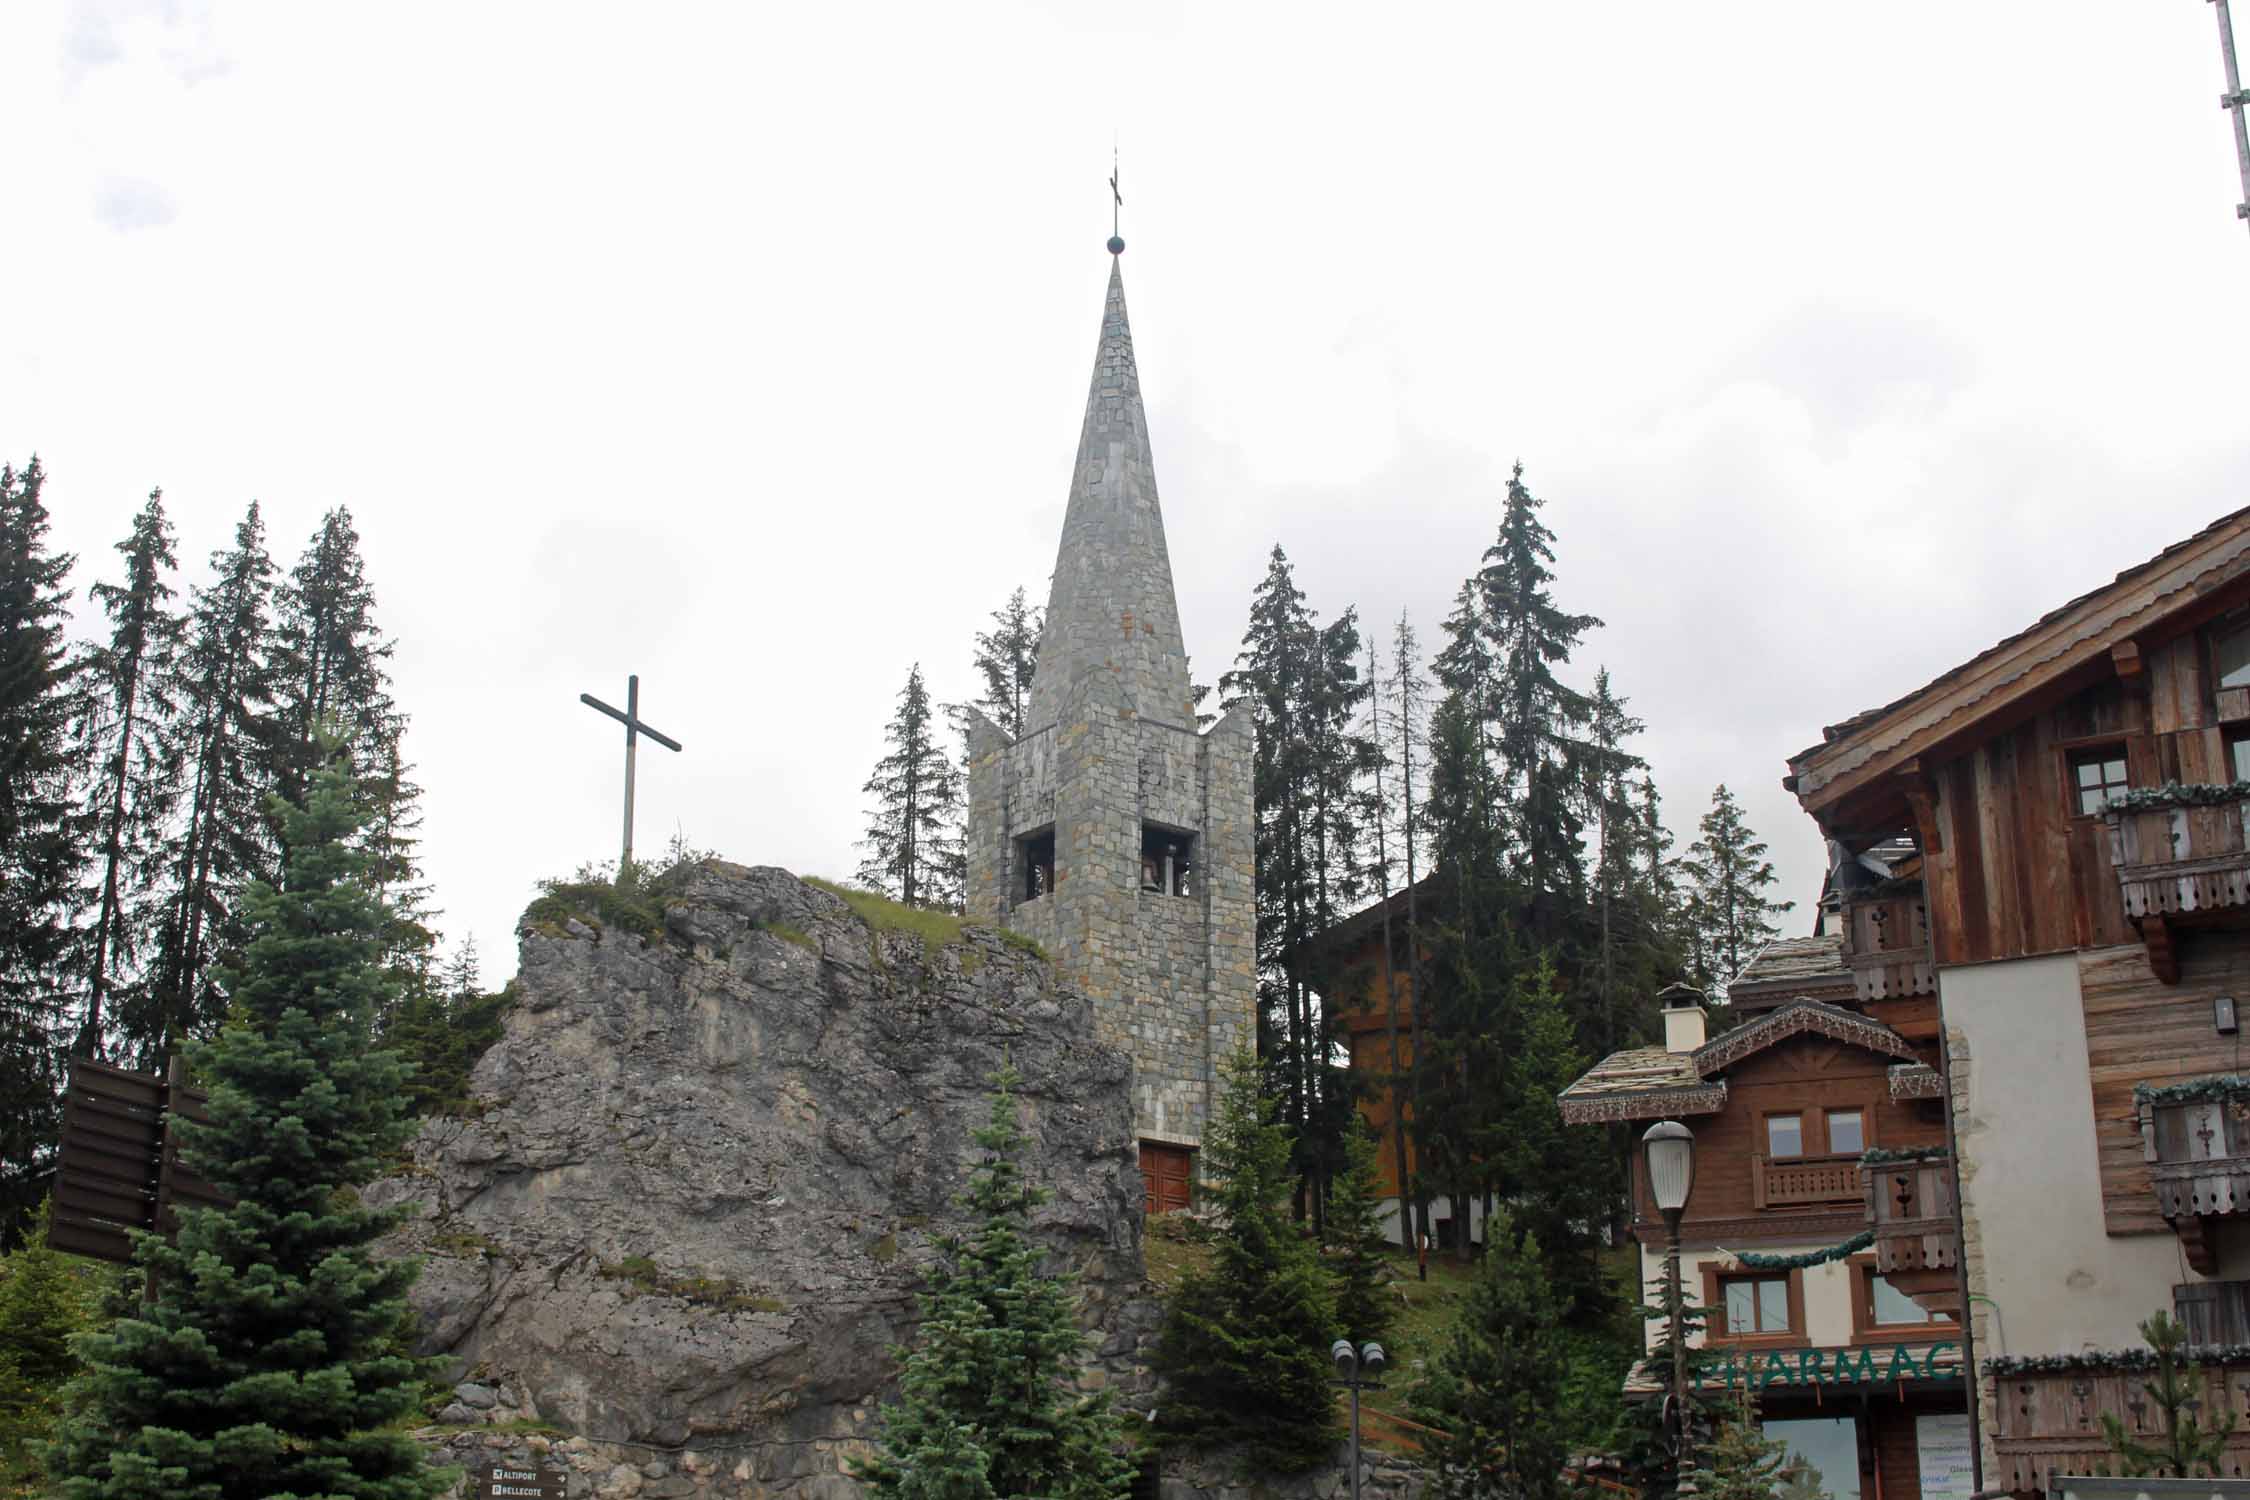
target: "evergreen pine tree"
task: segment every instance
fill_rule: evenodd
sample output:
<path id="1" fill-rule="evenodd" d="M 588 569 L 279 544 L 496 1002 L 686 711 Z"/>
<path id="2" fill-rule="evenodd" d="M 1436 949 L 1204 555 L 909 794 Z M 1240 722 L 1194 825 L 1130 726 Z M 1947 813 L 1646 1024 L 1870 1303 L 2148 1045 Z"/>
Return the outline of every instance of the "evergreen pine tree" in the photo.
<path id="1" fill-rule="evenodd" d="M 1558 1294 L 1577 1311 L 1598 1313 L 1605 1295 L 1592 1252 L 1594 1235 L 1624 1190 L 1611 1150 L 1601 1133 L 1563 1124 L 1555 1104 L 1557 1095 L 1584 1072 L 1586 1064 L 1551 961 L 1544 960 L 1514 975 L 1508 994 L 1506 1030 L 1513 1041 L 1503 1064 L 1503 1107 L 1487 1139 L 1487 1155 L 1493 1159 L 1497 1191 L 1511 1203 L 1515 1223 L 1546 1250 Z"/>
<path id="2" fill-rule="evenodd" d="M 70 1340 L 89 1326 L 95 1313 L 98 1271 L 95 1264 L 50 1249 L 46 1243 L 51 1207 L 43 1204 L 33 1219 L 23 1245 L 0 1259 L 0 1494 L 29 1494 L 38 1470 L 36 1451 L 50 1434 L 59 1410 L 55 1394 L 78 1368 Z"/>
<path id="3" fill-rule="evenodd" d="M 2178 1478 L 2220 1477 L 2228 1439 L 2238 1423 L 2233 1411 L 2224 1405 L 2208 1427 L 2196 1415 L 2206 1396 L 2205 1381 L 2197 1362 L 2182 1357 L 2187 1332 L 2169 1312 L 2161 1309 L 2138 1326 L 2155 1357 L 2155 1374 L 2144 1384 L 2149 1401 L 2156 1407 L 2163 1429 L 2155 1442 L 2144 1442 L 2128 1434 L 2115 1414 L 2100 1413 L 2102 1433 L 2126 1475 Z"/>
<path id="4" fill-rule="evenodd" d="M 965 868 L 959 827 L 962 805 L 962 776 L 943 748 L 933 707 L 917 662 L 911 670 L 884 735 L 891 749 L 878 761 L 862 791 L 873 799 L 866 834 L 859 846 L 868 852 L 858 872 L 861 882 L 907 904 L 957 910 L 962 899 Z"/>
<path id="5" fill-rule="evenodd" d="M 1427 775 L 1428 679 L 1422 674 L 1419 642 L 1407 612 L 1403 608 L 1393 632 L 1391 677 L 1384 688 L 1391 710 L 1390 736 L 1385 744 L 1398 763 L 1397 790 L 1406 897 L 1405 952 L 1409 995 L 1423 992 L 1425 948 L 1422 932 L 1422 869 L 1423 819 L 1418 803 L 1418 770 Z M 1396 1037 L 1399 1018 L 1397 990 L 1392 989 L 1386 1022 L 1392 1033 L 1391 1064 L 1393 1099 L 1395 1170 L 1402 1195 L 1401 1226 L 1413 1233 L 1406 1245 L 1418 1247 L 1429 1230 L 1426 1202 L 1410 1181 L 1409 1150 L 1413 1118 L 1418 1109 L 1418 1069 L 1403 1072 Z M 1407 1196 L 1413 1201 L 1410 1224 L 1404 1209 Z"/>
<path id="6" fill-rule="evenodd" d="M 1791 1478 L 1788 1452 L 1785 1443 L 1765 1437 L 1759 1422 L 1754 1395 L 1746 1388 L 1738 1394 L 1733 1411 L 1719 1423 L 1714 1439 L 1698 1449 L 1697 1500 L 1774 1500 Z"/>
<path id="7" fill-rule="evenodd" d="M 127 1053 L 139 1066 L 154 1067 L 183 1039 L 215 1031 L 224 1001 L 209 978 L 214 962 L 238 952 L 245 936 L 239 897 L 250 880 L 275 874 L 263 803 L 273 780 L 271 618 L 275 568 L 265 549 L 260 508 L 253 502 L 236 530 L 233 547 L 212 554 L 213 583 L 195 592 L 184 643 L 165 693 L 177 706 L 164 758 L 182 769 L 186 810 L 162 848 L 161 902 L 153 960 L 147 981 L 126 997 L 117 1020 Z"/>
<path id="8" fill-rule="evenodd" d="M 116 1020 L 110 1005 L 112 994 L 129 984 L 156 914 L 149 889 L 161 863 L 161 844 L 176 805 L 180 769 L 168 725 L 177 706 L 172 695 L 183 623 L 169 603 L 175 592 L 167 576 L 177 568 L 172 529 L 162 509 L 161 490 L 152 490 L 127 539 L 116 548 L 125 560 L 123 584 L 96 582 L 90 592 L 110 620 L 110 638 L 86 651 L 79 746 L 90 770 L 86 814 L 95 842 L 98 893 L 86 942 L 84 1006 L 78 1025 L 77 1054 L 100 1059 Z"/>
<path id="9" fill-rule="evenodd" d="M 1533 930 L 1550 942 L 1556 933 L 1540 899 L 1553 893 L 1575 900 L 1584 885 L 1580 842 L 1583 826 L 1577 790 L 1589 751 L 1582 734 L 1593 718 L 1594 702 L 1556 677 L 1587 630 L 1601 626 L 1599 618 L 1563 612 L 1552 600 L 1554 534 L 1537 518 L 1542 503 L 1526 488 L 1520 463 L 1510 478 L 1499 534 L 1476 578 L 1495 663 L 1491 712 L 1504 794 L 1514 812 L 1517 871 L 1532 902 Z"/>
<path id="10" fill-rule="evenodd" d="M 1504 1208 L 1486 1222 L 1488 1248 L 1481 1272 L 1413 1402 L 1418 1418 L 1445 1435 L 1425 1441 L 1424 1453 L 1436 1492 L 1450 1500 L 1508 1497 L 1513 1500 L 1554 1500 L 1565 1452 L 1561 1421 L 1564 1351 L 1559 1331 L 1564 1308 L 1552 1289 L 1536 1235 L 1517 1231 Z"/>
<path id="11" fill-rule="evenodd" d="M 1392 1267 L 1382 1215 L 1377 1140 L 1373 1130 L 1355 1114 L 1353 1123 L 1344 1133 L 1344 1166 L 1336 1175 L 1327 1218 L 1328 1261 L 1335 1280 L 1336 1317 L 1340 1336 L 1349 1338 L 1356 1347 L 1368 1341 L 1382 1342 L 1388 1337 L 1396 1304 L 1391 1293 Z"/>
<path id="12" fill-rule="evenodd" d="M 1338 1433 L 1326 1351 L 1335 1337 L 1333 1300 L 1314 1246 L 1290 1222 L 1283 1201 L 1290 1187 L 1290 1143 L 1286 1127 L 1269 1122 L 1275 1102 L 1263 1086 L 1257 1060 L 1239 1051 L 1223 1065 L 1223 1089 L 1202 1141 L 1203 1200 L 1216 1206 L 1221 1220 L 1208 1269 L 1190 1274 L 1173 1296 L 1157 1359 L 1171 1392 L 1157 1416 L 1166 1438 L 1202 1448 L 1239 1446 L 1250 1466 L 1280 1473 L 1301 1472 L 1331 1456 Z"/>
<path id="13" fill-rule="evenodd" d="M 1045 1268 L 1048 1255 L 1030 1236 L 1032 1213 L 1050 1194 L 1022 1180 L 1018 1161 L 1024 1140 L 1014 1092 L 1021 1077 L 1008 1067 L 997 1076 L 987 1124 L 974 1134 L 985 1154 L 960 1202 L 980 1218 L 974 1236 L 949 1241 L 919 1300 L 923 1320 L 915 1344 L 903 1354 L 899 1401 L 885 1408 L 874 1457 L 857 1471 L 875 1496 L 999 1497 L 1003 1500 L 1123 1500 L 1133 1479 L 1121 1422 L 1106 1392 L 1082 1395 L 1076 1384 L 1088 1340 L 1078 1325 L 1074 1278 Z"/>
<path id="14" fill-rule="evenodd" d="M 1700 967 L 1698 977 L 1707 990 L 1723 984 L 1737 974 L 1760 947 L 1780 934 L 1774 918 L 1793 909 L 1794 902 L 1770 902 L 1764 893 L 1777 879 L 1765 845 L 1744 821 L 1740 805 L 1722 783 L 1714 792 L 1711 809 L 1700 822 L 1701 835 L 1682 864 L 1691 881 L 1691 919 L 1697 932 Z"/>
<path id="15" fill-rule="evenodd" d="M 1227 708 L 1248 705 L 1256 734 L 1253 773 L 1259 1052 L 1281 1089 L 1281 1110 L 1301 1141 L 1311 1140 L 1320 1065 L 1311 994 L 1304 976 L 1281 961 L 1315 931 L 1312 815 L 1316 761 L 1307 720 L 1321 648 L 1318 628 L 1283 550 L 1277 544 L 1270 555 L 1268 572 L 1255 590 L 1241 653 L 1218 685 Z M 1297 1196 L 1304 1203 L 1303 1174 Z"/>
<path id="16" fill-rule="evenodd" d="M 975 705 L 1012 741 L 1020 739 L 1029 727 L 1026 717 L 1044 619 L 1044 610 L 1028 605 L 1024 588 L 1017 587 L 1001 610 L 993 612 L 994 630 L 976 634 L 973 665 L 985 687 Z"/>
<path id="17" fill-rule="evenodd" d="M 340 763 L 316 772 L 304 805 L 283 809 L 284 888 L 255 884 L 245 899 L 252 934 L 239 967 L 220 976 L 231 1001 L 230 1021 L 213 1041 L 190 1044 L 187 1059 L 209 1090 L 208 1123 L 184 1131 L 184 1163 L 236 1202 L 232 1207 L 184 1209 L 176 1244 L 144 1235 L 136 1255 L 158 1280 L 157 1300 L 80 1344 L 88 1369 L 73 1385 L 54 1463 L 67 1500 L 233 1500 L 282 1495 L 417 1500 L 440 1493 L 455 1476 L 432 1468 L 402 1427 L 436 1364 L 402 1352 L 414 1262 L 375 1255 L 373 1244 L 406 1210 L 368 1210 L 355 1193 L 411 1133 L 402 1093 L 408 1070 L 395 1053 L 372 1046 L 372 1025 L 393 982 L 380 962 L 387 919 L 358 839 L 366 807 Z"/>
<path id="18" fill-rule="evenodd" d="M 337 736 L 349 753 L 366 795 L 384 760 L 383 749 L 404 724 L 390 696 L 387 663 L 395 648 L 376 628 L 374 595 L 348 507 L 329 511 L 279 594 L 274 646 L 274 688 L 279 732 L 274 741 L 277 786 L 285 805 L 297 805 L 322 762 L 324 737 Z"/>
<path id="19" fill-rule="evenodd" d="M 1589 1038 L 1597 1055 L 1605 1056 L 1620 1047 L 1620 1011 L 1624 995 L 1644 991 L 1652 977 L 1638 959 L 1654 937 L 1636 920 L 1643 915 L 1634 898 L 1634 856 L 1641 843 L 1628 775 L 1645 769 L 1646 762 L 1624 749 L 1624 742 L 1646 727 L 1626 710 L 1626 700 L 1613 693 L 1606 666 L 1597 670 L 1588 729 L 1584 798 L 1596 828 L 1593 891 L 1599 950 L 1592 977 L 1597 1000 Z"/>
<path id="20" fill-rule="evenodd" d="M 72 913 L 80 901 L 86 825 L 72 794 L 74 760 L 70 738 L 75 688 L 62 642 L 71 556 L 49 551 L 42 468 L 35 456 L 22 470 L 0 465 L 0 1244 L 12 1241 L 37 1199 L 32 1176 L 55 1148 L 67 1026 Z"/>

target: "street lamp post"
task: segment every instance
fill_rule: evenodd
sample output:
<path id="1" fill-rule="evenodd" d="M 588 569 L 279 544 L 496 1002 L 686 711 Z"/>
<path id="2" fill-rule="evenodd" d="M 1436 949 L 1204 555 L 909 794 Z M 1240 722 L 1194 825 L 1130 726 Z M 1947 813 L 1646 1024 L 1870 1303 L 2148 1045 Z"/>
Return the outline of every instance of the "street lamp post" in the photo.
<path id="1" fill-rule="evenodd" d="M 1337 1339 L 1330 1351 L 1339 1376 L 1336 1383 L 1351 1390 L 1350 1465 L 1350 1493 L 1353 1500 L 1359 1500 L 1361 1487 L 1360 1472 L 1361 1433 L 1360 1414 L 1360 1394 L 1362 1390 L 1380 1388 L 1379 1376 L 1387 1359 L 1381 1344 L 1371 1341 L 1356 1350 L 1348 1339 Z"/>
<path id="2" fill-rule="evenodd" d="M 1693 1134 L 1681 1123 L 1666 1120 L 1653 1124 L 1641 1138 L 1653 1199 L 1666 1227 L 1666 1308 L 1669 1319 L 1672 1390 L 1667 1402 L 1666 1429 L 1678 1476 L 1692 1472 L 1692 1424 L 1690 1419 L 1681 1273 L 1680 1224 L 1695 1172 Z"/>

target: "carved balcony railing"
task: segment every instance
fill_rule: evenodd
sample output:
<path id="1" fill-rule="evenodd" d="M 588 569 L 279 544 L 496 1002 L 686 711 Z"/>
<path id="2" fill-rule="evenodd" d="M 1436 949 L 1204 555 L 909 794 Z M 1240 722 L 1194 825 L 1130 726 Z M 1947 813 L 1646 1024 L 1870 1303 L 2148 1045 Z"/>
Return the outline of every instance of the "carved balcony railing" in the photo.
<path id="1" fill-rule="evenodd" d="M 1822 1206 L 1856 1203 L 1863 1198 L 1858 1156 L 1837 1156 L 1770 1159 L 1761 1155 L 1754 1160 L 1754 1203 L 1759 1209 Z"/>
<path id="2" fill-rule="evenodd" d="M 1958 1245 L 1952 1188 L 1952 1163 L 1949 1153 L 1902 1161 L 1863 1163 L 1864 1195 L 1878 1274 L 1907 1283 L 1903 1289 L 1917 1290 L 1909 1279 L 1916 1273 L 1938 1272 L 1947 1274 L 1928 1278 L 1930 1292 L 1957 1282 Z"/>
<path id="3" fill-rule="evenodd" d="M 2119 882 L 2127 915 L 2134 918 L 2165 917 L 2250 905 L 2250 798 L 2239 798 L 2207 804 L 2107 811 L 2112 864 Z"/>
<path id="4" fill-rule="evenodd" d="M 1999 1471 L 1985 1473 L 1987 1487 L 2025 1493 L 2046 1488 L 2050 1474 L 2106 1473 L 2118 1463 L 2104 1438 L 2100 1418 L 2104 1413 L 2117 1417 L 2127 1433 L 2149 1441 L 2162 1433 L 2162 1415 L 2147 1390 L 2151 1372 L 2090 1368 L 2010 1372 L 1990 1376 L 1993 1399 L 1990 1435 Z M 2226 1442 L 2217 1477 L 2241 1478 L 2250 1473 L 2250 1363 L 2204 1364 L 2201 1415 L 2207 1423 L 2222 1409 L 2235 1413 L 2238 1425 Z"/>
<path id="5" fill-rule="evenodd" d="M 2163 1091 L 2137 1091 L 2136 1104 L 2144 1155 L 2160 1213 L 2173 1225 L 2191 1268 L 2206 1276 L 2216 1273 L 2216 1256 L 2209 1220 L 2250 1214 L 2250 1099 L 2215 1083 L 2205 1097 L 2178 1098 Z"/>
<path id="6" fill-rule="evenodd" d="M 1887 892 L 1871 892 L 1845 897 L 1840 914 L 1847 940 L 1845 962 L 1853 974 L 1858 997 L 1862 1002 L 1936 993 L 1936 973 L 1924 899 L 1919 881 L 1902 892 L 1895 881 Z"/>

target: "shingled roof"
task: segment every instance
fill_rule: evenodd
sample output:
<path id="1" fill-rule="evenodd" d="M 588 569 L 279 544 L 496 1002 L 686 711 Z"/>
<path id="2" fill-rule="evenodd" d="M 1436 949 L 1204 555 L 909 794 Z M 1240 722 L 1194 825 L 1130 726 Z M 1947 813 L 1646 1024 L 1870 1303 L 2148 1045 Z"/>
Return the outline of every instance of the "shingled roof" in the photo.
<path id="1" fill-rule="evenodd" d="M 1822 1035 L 1918 1066 L 1920 1061 L 1911 1043 L 1893 1028 L 1851 1010 L 1800 997 L 1712 1039 L 1691 1053 L 1675 1053 L 1656 1046 L 1626 1049 L 1610 1055 L 1559 1093 L 1558 1102 L 1565 1124 L 1582 1124 L 1713 1113 L 1723 1109 L 1728 1098 L 1725 1080 L 1717 1076 L 1746 1058 L 1793 1037 L 1806 1034 Z"/>
<path id="2" fill-rule="evenodd" d="M 1840 933 L 1774 940 L 1759 950 L 1728 986 L 1728 997 L 1733 1004 L 1755 1007 L 1761 1000 L 1771 1003 L 1776 999 L 1811 998 L 1851 998 L 1856 992 L 1854 979 L 1844 960 L 1845 941 Z"/>

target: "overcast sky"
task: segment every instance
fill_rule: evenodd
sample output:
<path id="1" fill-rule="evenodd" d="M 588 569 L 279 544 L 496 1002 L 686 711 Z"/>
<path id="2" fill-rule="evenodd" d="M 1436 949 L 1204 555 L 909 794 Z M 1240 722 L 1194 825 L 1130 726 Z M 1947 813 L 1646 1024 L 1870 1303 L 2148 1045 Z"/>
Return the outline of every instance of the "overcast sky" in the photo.
<path id="1" fill-rule="evenodd" d="M 513 970 L 512 926 L 536 879 L 615 852 L 622 745 L 577 693 L 617 700 L 637 670 L 647 719 L 687 745 L 642 756 L 640 847 L 684 834 L 737 860 L 848 874 L 884 716 L 916 659 L 943 697 L 968 695 L 970 636 L 1015 585 L 1045 595 L 1100 320 L 1112 138 L 1122 142 L 1126 282 L 1189 649 L 1207 679 L 1229 664 L 1269 548 L 1282 543 L 1320 614 L 1413 615 L 1427 642 L 1494 531 L 1508 467 L 1519 458 L 1558 538 L 1558 601 L 1605 618 L 1575 668 L 1606 664 L 1632 705 L 1683 847 L 1718 781 L 1740 791 L 1808 925 L 1821 850 L 1779 777 L 1823 725 L 1896 696 L 2250 497 L 2244 344 L 2250 276 L 2211 5 L 2202 0 L 1892 0 L 1887 4 L 1725 3 L 743 5 L 8 3 L 2 6 L 0 456 L 44 459 L 57 543 L 105 575 L 142 495 L 163 486 L 194 578 L 255 496 L 286 567 L 328 507 L 349 504 L 363 536 L 427 803 L 427 860 L 450 940 L 475 933 L 493 979 Z"/>

